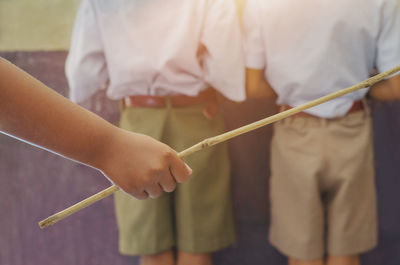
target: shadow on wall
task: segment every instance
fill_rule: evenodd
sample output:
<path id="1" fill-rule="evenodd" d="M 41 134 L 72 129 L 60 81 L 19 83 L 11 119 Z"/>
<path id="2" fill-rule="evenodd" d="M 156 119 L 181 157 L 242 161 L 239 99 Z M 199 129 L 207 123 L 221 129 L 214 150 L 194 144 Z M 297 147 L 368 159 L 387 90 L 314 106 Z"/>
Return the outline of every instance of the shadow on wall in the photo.
<path id="1" fill-rule="evenodd" d="M 99 172 L 20 142 L 8 137 L 0 135 L 0 239 L 0 264 L 11 265 L 42 264 L 76 265 L 103 264 L 129 265 L 137 264 L 137 258 L 119 256 L 117 249 L 117 228 L 115 223 L 112 198 L 107 198 L 84 210 L 45 230 L 39 230 L 38 221 L 109 186 L 108 182 Z M 232 164 L 233 197 L 237 235 L 237 244 L 216 254 L 214 258 L 216 265 L 252 265 L 265 264 L 284 265 L 287 261 L 268 244 L 268 210 L 269 142 L 272 134 L 271 127 L 266 127 L 229 141 Z M 363 257 L 364 265 L 391 265 L 400 264 L 400 213 L 398 203 L 400 199 L 400 182 L 398 157 L 400 157 L 400 105 L 396 104 L 374 104 L 375 138 L 378 196 L 379 202 L 380 238 L 379 247 Z M 66 52 L 14 52 L 0 54 L 27 71 L 63 95 L 67 95 L 67 86 L 63 69 Z M 272 114 L 274 110 L 273 103 L 266 101 L 250 101 L 243 104 L 236 104 L 223 100 L 223 106 L 228 127 L 232 129 Z M 115 113 L 106 115 L 109 120 L 116 120 Z M 111 104 L 108 109 L 115 109 Z"/>

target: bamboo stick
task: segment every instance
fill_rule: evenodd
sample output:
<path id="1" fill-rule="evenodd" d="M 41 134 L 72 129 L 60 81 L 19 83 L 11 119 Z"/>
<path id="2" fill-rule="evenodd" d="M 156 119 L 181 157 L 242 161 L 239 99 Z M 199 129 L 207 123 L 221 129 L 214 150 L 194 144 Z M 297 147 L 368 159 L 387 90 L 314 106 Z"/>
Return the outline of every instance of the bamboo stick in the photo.
<path id="1" fill-rule="evenodd" d="M 281 120 L 310 108 L 344 95 L 350 93 L 354 92 L 360 89 L 369 87 L 400 71 L 400 65 L 387 71 L 370 78 L 358 84 L 333 93 L 296 107 L 290 109 L 269 117 L 233 130 L 214 137 L 208 138 L 185 150 L 179 153 L 178 156 L 182 158 L 190 155 L 205 148 L 210 147 L 256 129 Z M 114 185 L 76 204 L 45 219 L 39 223 L 40 228 L 45 228 L 54 224 L 59 221 L 76 212 L 114 193 L 120 189 Z"/>

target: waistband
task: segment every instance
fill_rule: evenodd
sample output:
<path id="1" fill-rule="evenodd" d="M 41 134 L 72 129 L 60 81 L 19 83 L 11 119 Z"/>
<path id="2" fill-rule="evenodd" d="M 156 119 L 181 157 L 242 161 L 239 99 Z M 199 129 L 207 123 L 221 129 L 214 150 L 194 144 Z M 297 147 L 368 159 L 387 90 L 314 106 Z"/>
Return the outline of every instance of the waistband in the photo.
<path id="1" fill-rule="evenodd" d="M 217 93 L 214 89 L 210 88 L 201 92 L 196 96 L 189 96 L 181 94 L 165 96 L 139 95 L 129 96 L 122 99 L 121 105 L 123 109 L 131 107 L 152 108 L 165 108 L 169 106 L 177 108 L 184 107 L 188 107 L 196 105 L 201 104 L 205 105 L 203 112 L 207 118 L 211 119 L 215 116 L 218 111 Z"/>
<path id="2" fill-rule="evenodd" d="M 347 115 L 351 113 L 363 110 L 366 108 L 366 104 L 367 104 L 363 98 L 362 100 L 358 100 L 353 102 L 353 104 L 349 110 L 345 115 Z M 304 112 L 300 112 L 298 113 L 293 115 L 292 117 L 307 117 L 320 118 L 320 117 Z M 293 108 L 292 106 L 284 104 L 285 105 L 279 105 L 278 108 L 277 113 L 282 112 Z"/>

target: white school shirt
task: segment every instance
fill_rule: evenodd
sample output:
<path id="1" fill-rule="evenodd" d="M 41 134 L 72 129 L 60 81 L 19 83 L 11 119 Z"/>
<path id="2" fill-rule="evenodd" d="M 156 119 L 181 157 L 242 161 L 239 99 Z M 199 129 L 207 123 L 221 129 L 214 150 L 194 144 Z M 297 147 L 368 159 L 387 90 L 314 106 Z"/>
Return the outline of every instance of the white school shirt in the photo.
<path id="1" fill-rule="evenodd" d="M 231 100 L 240 101 L 245 100 L 245 86 L 244 55 L 241 40 L 241 32 L 234 0 L 83 0 L 78 12 L 73 32 L 70 50 L 66 64 L 66 73 L 70 88 L 70 98 L 76 102 L 83 102 L 98 90 L 107 88 L 107 96 L 112 99 L 118 99 L 132 95 L 157 95 L 182 94 L 194 96 L 209 86 L 213 87 Z"/>
<path id="2" fill-rule="evenodd" d="M 256 69 L 265 69 L 265 76 L 278 95 L 277 103 L 297 106 L 360 82 L 368 78 L 375 67 L 380 73 L 400 64 L 400 25 L 399 6 L 397 0 L 248 0 L 244 15 L 243 26 L 245 38 L 246 60 L 246 67 Z M 332 118 L 344 116 L 352 106 L 353 101 L 361 99 L 366 93 L 368 89 L 364 89 L 328 102 L 305 111 L 306 112 L 324 118 Z"/>

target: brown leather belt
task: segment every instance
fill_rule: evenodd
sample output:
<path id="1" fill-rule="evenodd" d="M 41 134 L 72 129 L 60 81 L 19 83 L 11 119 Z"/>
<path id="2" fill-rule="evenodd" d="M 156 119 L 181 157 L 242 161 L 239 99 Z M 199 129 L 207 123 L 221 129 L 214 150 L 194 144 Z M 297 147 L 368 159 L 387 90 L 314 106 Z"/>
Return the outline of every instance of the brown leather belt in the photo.
<path id="1" fill-rule="evenodd" d="M 356 100 L 358 101 L 354 101 L 352 106 L 348 112 L 347 111 L 346 115 L 353 112 L 359 111 L 364 109 L 364 104 L 363 100 Z M 293 115 L 293 116 L 310 117 L 318 118 L 319 117 L 305 112 L 300 112 L 298 113 Z M 278 107 L 278 113 L 287 110 L 294 108 L 288 105 L 281 105 L 279 106 Z"/>
<path id="2" fill-rule="evenodd" d="M 171 107 L 181 108 L 179 107 L 187 107 L 200 104 L 204 105 L 203 113 L 207 118 L 211 119 L 215 116 L 218 111 L 218 107 L 217 96 L 215 90 L 210 88 L 201 92 L 196 96 L 188 96 L 180 94 L 176 95 L 162 96 L 138 95 L 126 97 L 122 99 L 122 107 L 123 109 L 131 107 L 154 108 L 164 108 L 168 106 L 169 103 Z"/>

